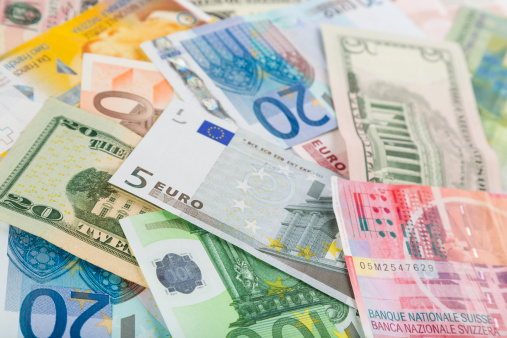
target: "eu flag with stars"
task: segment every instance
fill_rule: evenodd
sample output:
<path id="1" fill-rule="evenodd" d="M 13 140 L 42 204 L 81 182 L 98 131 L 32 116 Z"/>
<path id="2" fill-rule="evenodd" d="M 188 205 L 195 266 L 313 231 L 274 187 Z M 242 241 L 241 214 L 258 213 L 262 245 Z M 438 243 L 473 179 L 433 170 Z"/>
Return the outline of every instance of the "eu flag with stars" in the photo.
<path id="1" fill-rule="evenodd" d="M 197 132 L 209 138 L 226 146 L 230 143 L 235 134 L 225 129 L 210 122 L 205 120 L 199 128 Z"/>

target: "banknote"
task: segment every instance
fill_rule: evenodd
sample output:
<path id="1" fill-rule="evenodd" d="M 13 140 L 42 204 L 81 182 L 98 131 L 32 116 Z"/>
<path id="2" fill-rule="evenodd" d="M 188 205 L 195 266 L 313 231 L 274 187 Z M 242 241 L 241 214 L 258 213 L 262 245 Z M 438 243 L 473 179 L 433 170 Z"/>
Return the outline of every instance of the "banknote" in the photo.
<path id="1" fill-rule="evenodd" d="M 88 113 L 54 99 L 50 98 L 0 164 L 0 220 L 36 235 L 80 258 L 138 284 L 145 285 L 145 281 L 119 224 L 120 218 L 159 209 L 150 204 L 113 187 L 107 181 L 140 140 L 138 135 L 117 123 L 96 115 Z"/>
<path id="2" fill-rule="evenodd" d="M 11 0 L 2 0 L 0 3 L 0 55 L 16 47 L 55 26 L 61 24 L 88 9 L 97 3 L 97 0 L 37 0 L 33 1 Z"/>
<path id="3" fill-rule="evenodd" d="M 323 167 L 336 172 L 345 178 L 349 178 L 348 162 L 345 141 L 339 129 L 334 130 L 321 135 L 315 138 L 297 145 L 291 148 L 296 154 L 304 159 L 318 164 Z"/>
<path id="4" fill-rule="evenodd" d="M 25 86 L 10 74 L 0 70 L 0 161 L 7 153 L 7 149 L 9 149 L 19 137 L 26 125 L 42 107 L 42 103 L 33 101 Z M 10 83 L 9 86 L 4 84 Z"/>
<path id="5" fill-rule="evenodd" d="M 83 54 L 83 73 L 81 84 L 80 108 L 86 111 L 107 117 L 121 124 L 143 137 L 174 96 L 178 97 L 172 87 L 152 63 L 142 61 L 92 54 Z"/>
<path id="6" fill-rule="evenodd" d="M 443 40 L 449 32 L 453 24 L 453 22 L 461 6 L 465 6 L 479 8 L 497 13 L 507 17 L 507 3 L 503 0 L 426 0 L 422 1 L 418 0 L 393 0 L 404 13 L 408 16 L 431 38 L 439 40 Z"/>
<path id="7" fill-rule="evenodd" d="M 507 95 L 504 89 L 507 76 L 505 60 L 507 53 L 507 19 L 487 12 L 469 8 L 462 8 L 457 17 L 447 39 L 459 43 L 463 49 L 468 63 L 468 67 L 472 75 L 472 84 L 487 139 L 499 158 L 502 181 L 502 191 L 507 193 L 507 151 L 505 147 L 507 143 Z"/>
<path id="8" fill-rule="evenodd" d="M 489 146 L 483 132 L 464 57 L 460 47 L 455 43 L 416 39 L 325 25 L 323 32 L 334 102 L 342 134 L 346 141 L 350 180 L 397 184 L 419 184 L 473 190 L 499 191 L 500 185 L 498 162 L 496 155 Z"/>
<path id="9" fill-rule="evenodd" d="M 331 203 L 330 178 L 334 173 L 315 164 L 305 161 L 257 136 L 239 129 L 236 125 L 213 116 L 181 101 L 173 100 L 138 145 L 111 178 L 109 182 L 202 228 L 226 240 L 268 263 L 353 307 L 354 301 L 340 247 L 336 244 L 337 227 Z"/>
<path id="10" fill-rule="evenodd" d="M 265 12 L 292 4 L 301 2 L 303 0 L 237 0 L 233 1 L 225 0 L 189 0 L 195 5 L 206 12 L 206 13 L 212 17 L 220 20 L 234 16 L 242 16 Z"/>
<path id="11" fill-rule="evenodd" d="M 146 42 L 141 47 L 169 81 L 175 86 L 185 102 L 194 103 L 211 114 L 237 123 L 239 127 L 257 134 L 282 147 L 289 148 L 333 129 L 337 126 L 327 83 L 327 73 L 320 34 L 320 24 L 325 22 L 388 31 L 400 31 L 415 35 L 422 33 L 389 1 L 366 2 L 362 1 L 337 1 L 320 0 L 306 2 L 261 14 L 230 19 Z"/>
<path id="12" fill-rule="evenodd" d="M 207 337 L 325 337 L 363 337 L 358 311 L 258 259 L 241 249 L 163 210 L 122 219 L 121 224 L 150 286 L 162 314 L 174 337 L 200 337 L 205 331 Z"/>
<path id="13" fill-rule="evenodd" d="M 140 337 L 145 331 L 162 337 L 170 335 L 157 307 L 150 290 L 122 278 L 76 257 L 54 245 L 42 239 L 20 229 L 0 222 L 0 268 L 2 272 L 0 279 L 0 319 L 3 337 L 63 337 Z"/>
<path id="14" fill-rule="evenodd" d="M 165 35 L 177 31 L 190 28 L 208 21 L 209 17 L 193 5 L 182 0 L 107 0 L 99 3 L 87 11 L 73 19 L 48 31 L 0 57 L 0 93 L 6 91 L 18 92 L 19 99 L 13 102 L 11 109 L 0 114 L 10 118 L 0 120 L 0 131 L 12 130 L 11 139 L 6 143 L 0 141 L 0 155 L 8 150 L 32 118 L 20 108 L 24 100 L 42 103 L 49 97 L 56 97 L 63 101 L 72 105 L 79 104 L 82 58 L 83 52 L 135 59 L 143 59 L 147 60 L 139 46 L 141 42 Z M 9 124 L 14 118 L 19 124 Z"/>
<path id="15" fill-rule="evenodd" d="M 507 336 L 506 288 L 507 278 L 507 211 L 507 196 L 490 194 L 483 192 L 414 185 L 395 185 L 349 181 L 336 177 L 332 179 L 333 191 L 333 205 L 335 210 L 346 260 L 364 330 L 366 336 L 393 337 L 408 336 L 435 337 L 466 336 Z"/>

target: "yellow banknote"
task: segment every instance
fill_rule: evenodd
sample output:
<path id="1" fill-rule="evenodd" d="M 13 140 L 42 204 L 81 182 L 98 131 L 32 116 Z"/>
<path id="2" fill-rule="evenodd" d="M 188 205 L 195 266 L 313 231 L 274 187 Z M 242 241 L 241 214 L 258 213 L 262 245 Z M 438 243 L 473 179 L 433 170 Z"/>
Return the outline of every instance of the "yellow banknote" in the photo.
<path id="1" fill-rule="evenodd" d="M 97 4 L 89 10 L 62 25 L 56 27 L 0 57 L 0 97 L 12 97 L 14 91 L 20 97 L 0 113 L 0 154 L 4 153 L 10 148 L 32 117 L 24 114 L 23 101 L 43 102 L 49 97 L 56 97 L 65 102 L 74 105 L 78 104 L 79 100 L 83 53 L 92 53 L 141 60 L 147 60 L 139 46 L 142 42 L 209 22 L 209 16 L 184 0 L 108 0 Z M 9 124 L 9 116 L 16 116 L 18 123 Z"/>

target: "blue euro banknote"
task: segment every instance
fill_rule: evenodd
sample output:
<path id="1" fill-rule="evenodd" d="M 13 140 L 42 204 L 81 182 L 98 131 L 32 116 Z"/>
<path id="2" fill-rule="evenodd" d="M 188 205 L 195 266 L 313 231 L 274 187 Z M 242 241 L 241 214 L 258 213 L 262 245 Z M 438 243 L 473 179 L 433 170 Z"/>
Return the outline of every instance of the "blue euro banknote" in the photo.
<path id="1" fill-rule="evenodd" d="M 159 337 L 168 337 L 170 334 L 159 312 L 150 290 L 93 265 L 34 235 L 4 223 L 0 223 L 0 308 L 0 323 L 2 323 L 2 337 Z"/>
<path id="2" fill-rule="evenodd" d="M 182 99 L 188 103 L 194 103 L 215 116 L 233 121 L 240 127 L 256 134 L 284 148 L 288 148 L 336 128 L 337 124 L 328 84 L 326 64 L 319 25 L 326 23 L 418 36 L 422 36 L 422 32 L 389 1 L 379 0 L 350 0 L 340 1 L 318 0 L 306 2 L 261 14 L 232 18 L 163 37 L 144 43 L 142 48 L 172 85 L 177 87 Z"/>

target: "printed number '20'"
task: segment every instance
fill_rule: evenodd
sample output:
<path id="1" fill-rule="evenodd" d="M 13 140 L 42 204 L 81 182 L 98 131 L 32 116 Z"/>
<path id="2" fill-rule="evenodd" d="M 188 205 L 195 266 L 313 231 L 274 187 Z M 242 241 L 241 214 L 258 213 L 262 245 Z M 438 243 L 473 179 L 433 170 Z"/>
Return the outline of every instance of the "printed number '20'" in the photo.
<path id="1" fill-rule="evenodd" d="M 256 116 L 259 121 L 263 126 L 266 129 L 275 136 L 282 139 L 289 139 L 298 135 L 300 127 L 296 118 L 287 106 L 277 99 L 269 97 L 263 97 L 254 101 L 253 109 Z M 278 93 L 281 96 L 283 96 L 296 92 L 297 96 L 296 103 L 297 113 L 300 119 L 305 123 L 311 126 L 321 126 L 328 122 L 331 119 L 326 115 L 318 121 L 309 119 L 306 115 L 304 109 L 304 97 L 306 89 L 303 84 L 298 83 Z M 286 117 L 290 125 L 290 131 L 286 133 L 283 132 L 274 127 L 267 119 L 262 110 L 263 104 L 271 104 L 278 108 Z"/>
<path id="2" fill-rule="evenodd" d="M 65 331 L 67 323 L 67 309 L 63 296 L 54 290 L 42 288 L 31 291 L 25 298 L 21 306 L 20 313 L 20 328 L 24 337 L 35 338 L 36 336 L 33 331 L 32 324 L 32 310 L 35 302 L 39 297 L 44 296 L 50 297 L 54 304 L 56 316 L 53 331 L 50 336 L 50 338 L 62 337 Z M 71 297 L 78 299 L 86 297 L 96 302 L 78 316 L 71 326 L 70 331 L 71 338 L 77 337 L 81 337 L 80 332 L 85 322 L 89 319 L 96 313 L 109 304 L 109 299 L 108 295 L 88 293 L 71 292 Z"/>
<path id="3" fill-rule="evenodd" d="M 40 205 L 34 205 L 30 200 L 18 195 L 9 193 L 6 197 L 2 202 L 9 207 L 24 211 L 31 211 L 35 215 L 43 219 L 53 221 L 57 221 L 62 219 L 63 215 L 58 210 L 48 206 Z"/>

